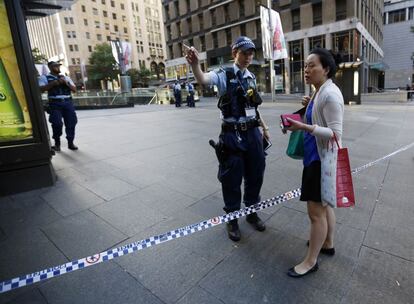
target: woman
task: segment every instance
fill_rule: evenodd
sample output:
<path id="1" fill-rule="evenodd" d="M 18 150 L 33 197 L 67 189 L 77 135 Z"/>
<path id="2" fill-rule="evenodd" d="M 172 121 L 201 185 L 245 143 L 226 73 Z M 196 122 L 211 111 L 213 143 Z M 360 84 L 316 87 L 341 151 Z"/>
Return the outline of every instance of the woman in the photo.
<path id="1" fill-rule="evenodd" d="M 307 208 L 311 224 L 309 246 L 305 259 L 299 264 L 289 270 L 288 275 L 292 277 L 300 277 L 318 270 L 317 260 L 319 253 L 334 255 L 334 232 L 336 219 L 332 207 L 321 199 L 321 162 L 323 155 L 322 151 L 326 148 L 335 135 L 340 144 L 342 135 L 344 103 L 341 91 L 332 81 L 336 68 L 336 63 L 331 53 L 325 49 L 319 48 L 313 50 L 307 58 L 305 66 L 305 82 L 315 87 L 315 92 L 311 98 L 305 98 L 303 103 L 307 106 L 304 123 L 289 119 L 291 124 L 290 131 L 301 130 L 305 131 L 304 140 L 304 166 L 300 201 L 307 201 Z"/>

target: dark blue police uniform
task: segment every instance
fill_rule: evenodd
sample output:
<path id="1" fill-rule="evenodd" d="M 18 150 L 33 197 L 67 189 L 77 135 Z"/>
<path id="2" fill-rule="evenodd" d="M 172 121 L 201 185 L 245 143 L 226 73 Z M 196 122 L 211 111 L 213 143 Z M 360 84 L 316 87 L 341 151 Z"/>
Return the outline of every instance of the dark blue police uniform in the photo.
<path id="1" fill-rule="evenodd" d="M 65 126 L 66 137 L 69 144 L 73 143 L 75 135 L 75 127 L 77 123 L 77 118 L 74 106 L 72 102 L 71 89 L 65 84 L 61 84 L 53 87 L 48 91 L 49 111 L 50 110 L 49 122 L 51 123 L 53 132 L 53 137 L 56 143 L 60 143 L 60 137 L 62 134 L 62 130 L 63 126 L 62 117 L 64 122 Z M 48 74 L 46 77 L 48 82 L 49 83 L 59 79 L 56 75 Z"/>
<path id="2" fill-rule="evenodd" d="M 243 201 L 246 206 L 250 206 L 260 201 L 260 191 L 262 186 L 265 167 L 265 156 L 263 148 L 263 137 L 259 129 L 257 106 L 246 104 L 245 96 L 249 88 L 256 88 L 255 78 L 245 78 L 239 75 L 234 74 L 233 68 L 225 70 L 227 80 L 226 81 L 227 92 L 229 104 L 225 105 L 221 105 L 221 112 L 223 121 L 222 126 L 222 131 L 219 137 L 220 142 L 223 144 L 227 156 L 225 161 L 219 165 L 218 178 L 222 184 L 222 190 L 225 206 L 224 211 L 229 212 L 239 210 L 241 206 L 241 184 L 244 177 L 244 190 Z M 246 113 L 246 111 L 254 115 L 249 117 Z"/>

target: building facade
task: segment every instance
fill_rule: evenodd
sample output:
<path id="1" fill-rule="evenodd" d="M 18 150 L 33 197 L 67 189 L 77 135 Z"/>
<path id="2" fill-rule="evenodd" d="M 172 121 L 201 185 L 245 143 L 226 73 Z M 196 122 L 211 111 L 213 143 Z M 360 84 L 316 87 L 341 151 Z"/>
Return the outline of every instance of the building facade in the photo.
<path id="1" fill-rule="evenodd" d="M 304 61 L 312 48 L 319 46 L 334 50 L 346 62 L 360 62 L 362 87 L 366 90 L 370 86 L 377 86 L 382 67 L 381 62 L 383 56 L 382 43 L 382 22 L 383 2 L 378 0 L 301 0 L 272 1 L 272 8 L 280 13 L 288 49 L 289 58 L 275 62 L 276 80 L 276 88 L 283 88 L 280 92 L 291 93 L 308 93 L 309 89 L 304 82 Z M 258 78 L 259 88 L 263 91 L 270 92 L 269 65 L 264 59 L 261 49 L 260 6 L 266 6 L 268 1 L 242 0 L 232 0 L 226 1 L 204 0 L 193 1 L 187 0 L 163 0 L 164 20 L 166 26 L 168 59 L 174 59 L 173 66 L 167 60 L 167 79 L 184 78 L 191 74 L 185 64 L 182 43 L 195 46 L 205 58 L 206 70 L 222 65 L 231 64 L 230 45 L 233 40 L 240 35 L 247 35 L 253 39 L 258 48 L 252 67 Z"/>
<path id="2" fill-rule="evenodd" d="M 412 86 L 414 83 L 414 32 L 414 0 L 385 1 L 384 12 L 384 61 L 389 68 L 385 71 L 385 83 L 384 87 L 388 89 L 404 88 L 408 85 Z M 397 45 L 402 47 L 396 47 Z"/>
<path id="3" fill-rule="evenodd" d="M 89 57 L 97 44 L 106 43 L 116 40 L 125 41 L 131 43 L 131 62 L 132 68 L 139 69 L 143 67 L 150 69 L 155 78 L 164 78 L 164 62 L 166 55 L 164 32 L 162 24 L 162 7 L 160 1 L 154 0 L 128 0 L 124 1 L 114 0 L 79 0 L 69 8 L 51 16 L 27 21 L 27 25 L 32 46 L 37 48 L 51 60 L 61 60 L 69 70 L 72 77 L 76 82 L 82 82 L 81 68 L 83 64 L 87 67 Z"/>

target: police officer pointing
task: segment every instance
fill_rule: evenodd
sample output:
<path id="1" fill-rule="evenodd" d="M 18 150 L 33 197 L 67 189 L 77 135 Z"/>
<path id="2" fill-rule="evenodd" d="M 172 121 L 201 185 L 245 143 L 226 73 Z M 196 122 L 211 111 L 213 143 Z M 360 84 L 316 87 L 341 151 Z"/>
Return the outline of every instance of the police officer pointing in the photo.
<path id="1" fill-rule="evenodd" d="M 49 115 L 49 122 L 51 123 L 53 132 L 53 137 L 55 144 L 52 148 L 56 151 L 61 151 L 61 146 L 60 137 L 62 134 L 62 130 L 63 126 L 62 119 L 63 118 L 65 126 L 66 136 L 68 143 L 68 148 L 72 150 L 78 150 L 78 147 L 74 143 L 75 131 L 75 127 L 77 123 L 77 116 L 73 105 L 71 92 L 76 92 L 76 88 L 72 80 L 68 77 L 60 74 L 60 64 L 56 62 L 52 61 L 48 63 L 50 73 L 44 77 L 44 75 L 39 78 L 39 85 L 42 92 L 48 91 Z"/>
<path id="2" fill-rule="evenodd" d="M 241 185 L 244 178 L 244 188 L 243 201 L 246 206 L 254 205 L 260 201 L 260 191 L 262 186 L 265 167 L 265 154 L 263 148 L 263 137 L 269 139 L 269 130 L 258 111 L 258 107 L 262 101 L 257 91 L 255 76 L 246 69 L 251 63 L 256 49 L 254 44 L 250 38 L 241 35 L 232 45 L 232 56 L 236 62 L 231 67 L 218 69 L 208 73 L 203 73 L 200 68 L 198 52 L 194 47 L 188 48 L 186 57 L 188 62 L 191 66 L 195 77 L 200 84 L 217 85 L 220 98 L 218 104 L 221 113 L 222 125 L 218 143 L 215 147 L 219 162 L 219 168 L 218 177 L 222 185 L 222 191 L 225 205 L 224 210 L 229 213 L 240 209 L 242 197 Z M 237 219 L 233 219 L 227 225 L 228 237 L 234 241 L 239 241 L 241 237 Z M 255 212 L 245 218 L 257 231 L 265 231 L 265 225 Z M 258 129 L 260 125 L 262 132 Z"/>

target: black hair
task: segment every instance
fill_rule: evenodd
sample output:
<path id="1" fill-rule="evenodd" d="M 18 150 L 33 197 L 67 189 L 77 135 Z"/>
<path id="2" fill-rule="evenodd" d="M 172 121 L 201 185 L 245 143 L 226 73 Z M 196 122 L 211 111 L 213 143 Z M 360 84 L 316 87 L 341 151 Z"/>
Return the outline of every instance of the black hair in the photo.
<path id="1" fill-rule="evenodd" d="M 328 78 L 332 78 L 334 77 L 336 72 L 337 66 L 340 62 L 340 58 L 327 49 L 321 48 L 314 48 L 310 53 L 310 54 L 314 54 L 318 56 L 322 66 L 325 70 L 328 67 L 329 71 L 327 75 Z"/>

